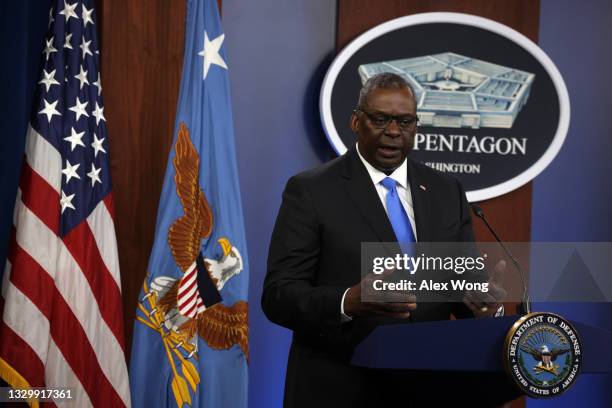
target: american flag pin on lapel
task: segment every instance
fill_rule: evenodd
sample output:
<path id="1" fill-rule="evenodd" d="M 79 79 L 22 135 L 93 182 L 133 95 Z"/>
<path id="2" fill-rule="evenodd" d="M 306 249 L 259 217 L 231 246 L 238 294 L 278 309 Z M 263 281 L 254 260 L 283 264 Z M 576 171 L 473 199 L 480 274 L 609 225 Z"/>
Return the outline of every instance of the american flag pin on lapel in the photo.
<path id="1" fill-rule="evenodd" d="M 419 184 L 419 188 L 424 191 L 427 191 L 427 188 L 425 186 L 421 184 L 420 186 Z"/>

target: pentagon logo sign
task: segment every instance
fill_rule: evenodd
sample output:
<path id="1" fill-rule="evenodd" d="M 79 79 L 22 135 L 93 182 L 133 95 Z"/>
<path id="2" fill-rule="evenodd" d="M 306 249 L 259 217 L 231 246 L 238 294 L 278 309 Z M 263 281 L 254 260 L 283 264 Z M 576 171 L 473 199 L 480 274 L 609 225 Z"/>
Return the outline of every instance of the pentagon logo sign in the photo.
<path id="1" fill-rule="evenodd" d="M 545 398 L 552 397 L 562 394 L 575 382 L 580 370 L 582 358 L 582 349 L 580 340 L 576 331 L 569 322 L 557 315 L 550 313 L 531 313 L 518 320 L 513 326 L 507 335 L 504 347 L 504 361 L 507 374 L 526 395 L 535 398 Z"/>
<path id="2" fill-rule="evenodd" d="M 349 118 L 355 106 L 359 89 L 368 78 L 381 72 L 393 72 L 403 77 L 415 91 L 419 127 L 410 157 L 440 171 L 449 173 L 460 179 L 466 189 L 468 201 L 480 201 L 505 194 L 529 182 L 548 166 L 562 146 L 569 126 L 570 110 L 568 93 L 560 73 L 547 55 L 533 42 L 513 29 L 489 19 L 458 13 L 423 13 L 395 19 L 373 28 L 360 36 L 340 52 L 331 65 L 323 82 L 320 99 L 320 111 L 324 130 L 331 145 L 339 155 L 355 144 L 355 136 L 348 127 Z"/>
<path id="3" fill-rule="evenodd" d="M 421 126 L 448 127 L 468 127 L 472 128 L 489 127 L 511 128 L 518 112 L 526 103 L 531 85 L 534 79 L 534 74 L 478 60 L 457 54 L 447 52 L 442 54 L 362 65 L 358 68 L 363 83 L 372 76 L 379 73 L 393 71 L 400 74 L 411 83 L 415 93 Z"/>

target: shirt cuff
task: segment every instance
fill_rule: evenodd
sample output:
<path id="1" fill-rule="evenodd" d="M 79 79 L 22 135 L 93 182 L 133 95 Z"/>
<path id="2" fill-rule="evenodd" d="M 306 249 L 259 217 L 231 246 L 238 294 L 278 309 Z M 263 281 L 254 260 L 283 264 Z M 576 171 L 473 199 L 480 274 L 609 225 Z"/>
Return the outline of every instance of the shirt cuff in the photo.
<path id="1" fill-rule="evenodd" d="M 353 318 L 345 314 L 344 309 L 344 303 L 345 297 L 350 288 L 347 288 L 343 294 L 341 301 L 340 309 L 341 317 L 341 323 L 350 322 L 352 319 Z"/>

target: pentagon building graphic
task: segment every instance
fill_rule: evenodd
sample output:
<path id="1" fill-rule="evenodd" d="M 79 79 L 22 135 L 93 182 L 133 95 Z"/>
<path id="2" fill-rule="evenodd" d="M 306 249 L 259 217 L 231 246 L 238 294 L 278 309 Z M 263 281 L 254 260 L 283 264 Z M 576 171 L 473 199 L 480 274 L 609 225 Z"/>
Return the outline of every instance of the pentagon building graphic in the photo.
<path id="1" fill-rule="evenodd" d="M 418 103 L 417 108 L 421 126 L 483 128 L 511 128 L 517 115 L 528 100 L 530 89 L 535 77 L 534 74 L 449 52 L 445 53 L 362 65 L 358 69 L 363 84 L 371 76 L 384 72 L 396 73 L 406 79 L 412 86 L 415 91 Z"/>

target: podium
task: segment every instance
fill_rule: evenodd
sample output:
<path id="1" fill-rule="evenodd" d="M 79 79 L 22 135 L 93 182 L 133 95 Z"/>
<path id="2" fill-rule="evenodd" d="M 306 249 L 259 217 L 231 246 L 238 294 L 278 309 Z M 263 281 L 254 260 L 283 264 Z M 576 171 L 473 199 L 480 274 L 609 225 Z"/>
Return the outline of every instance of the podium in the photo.
<path id="1" fill-rule="evenodd" d="M 378 325 L 356 347 L 351 361 L 352 365 L 368 368 L 392 370 L 409 370 L 445 373 L 488 374 L 504 374 L 503 349 L 506 335 L 520 316 L 506 316 L 494 318 L 440 321 L 417 323 L 399 323 Z M 581 373 L 604 373 L 612 371 L 612 332 L 596 327 L 573 321 L 572 324 L 578 333 L 582 346 L 582 354 Z M 514 384 L 509 378 L 504 386 L 508 387 Z"/>

